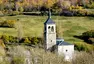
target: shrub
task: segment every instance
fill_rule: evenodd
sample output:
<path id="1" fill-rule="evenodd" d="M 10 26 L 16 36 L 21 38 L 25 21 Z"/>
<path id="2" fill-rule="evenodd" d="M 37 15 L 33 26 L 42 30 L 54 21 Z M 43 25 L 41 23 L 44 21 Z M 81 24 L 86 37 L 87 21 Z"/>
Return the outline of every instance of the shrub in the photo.
<path id="1" fill-rule="evenodd" d="M 19 15 L 19 11 L 13 11 L 8 15 L 12 16 Z"/>
<path id="2" fill-rule="evenodd" d="M 70 10 L 77 9 L 82 10 L 83 8 L 83 7 L 76 5 L 78 6 L 73 6 L 73 5 L 69 7 Z"/>
<path id="3" fill-rule="evenodd" d="M 18 43 L 18 41 L 16 37 L 6 35 L 2 35 L 1 38 L 4 42 L 5 44 Z"/>
<path id="4" fill-rule="evenodd" d="M 27 38 L 24 38 L 24 43 L 28 45 L 29 44 L 31 44 L 31 40 L 30 42 L 29 38 L 25 37 Z"/>
<path id="5" fill-rule="evenodd" d="M 94 16 L 94 15 L 93 11 L 87 9 L 83 9 L 83 7 L 76 5 L 78 6 L 70 6 L 69 11 L 73 12 L 73 15 L 76 16 Z"/>
<path id="6" fill-rule="evenodd" d="M 0 27 L 8 27 L 13 28 L 16 21 L 14 20 L 5 20 L 4 22 L 0 22 Z"/>
<path id="7" fill-rule="evenodd" d="M 90 31 L 85 32 L 81 35 L 84 37 L 94 37 L 94 30 L 90 30 Z"/>
<path id="8" fill-rule="evenodd" d="M 38 41 L 37 37 L 33 37 L 31 41 L 31 43 L 37 45 L 39 41 Z"/>
<path id="9" fill-rule="evenodd" d="M 84 42 L 75 42 L 74 45 L 75 45 L 75 49 L 79 51 L 88 51 L 86 52 L 94 51 L 94 46 L 86 43 Z"/>
<path id="10" fill-rule="evenodd" d="M 81 35 L 84 40 L 85 41 L 91 44 L 94 43 L 94 30 L 90 30 L 90 31 L 85 32 Z"/>
<path id="11" fill-rule="evenodd" d="M 9 36 L 3 35 L 2 34 L 1 39 L 3 39 L 3 40 L 5 44 L 9 43 Z"/>
<path id="12" fill-rule="evenodd" d="M 23 7 L 19 7 L 19 11 L 22 12 L 24 11 Z"/>
<path id="13" fill-rule="evenodd" d="M 87 3 L 86 8 L 93 9 L 94 9 L 94 2 L 90 3 L 92 4 L 88 4 Z"/>

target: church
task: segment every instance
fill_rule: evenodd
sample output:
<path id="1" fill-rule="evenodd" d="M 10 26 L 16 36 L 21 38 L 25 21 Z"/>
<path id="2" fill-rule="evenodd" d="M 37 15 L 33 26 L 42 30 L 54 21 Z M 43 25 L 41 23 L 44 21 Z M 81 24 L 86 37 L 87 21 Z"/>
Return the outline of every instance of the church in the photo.
<path id="1" fill-rule="evenodd" d="M 58 55 L 63 56 L 66 61 L 68 61 L 72 60 L 74 52 L 74 45 L 66 42 L 65 43 L 64 39 L 60 38 L 57 38 L 56 35 L 56 26 L 55 22 L 51 19 L 51 13 L 49 12 L 47 21 L 44 23 L 44 46 L 45 50 L 51 51 L 55 51 Z"/>

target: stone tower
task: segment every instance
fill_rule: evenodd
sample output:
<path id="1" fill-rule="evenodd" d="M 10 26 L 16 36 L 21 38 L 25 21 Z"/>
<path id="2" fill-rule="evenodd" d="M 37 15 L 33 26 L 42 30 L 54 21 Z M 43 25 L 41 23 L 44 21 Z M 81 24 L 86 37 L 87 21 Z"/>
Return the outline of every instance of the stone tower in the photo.
<path id="1" fill-rule="evenodd" d="M 55 44 L 56 46 L 56 27 L 55 22 L 52 21 L 51 16 L 51 12 L 49 12 L 47 21 L 44 23 L 44 44 L 45 42 L 44 46 L 46 50 L 50 50 L 50 52 L 53 48 Z"/>

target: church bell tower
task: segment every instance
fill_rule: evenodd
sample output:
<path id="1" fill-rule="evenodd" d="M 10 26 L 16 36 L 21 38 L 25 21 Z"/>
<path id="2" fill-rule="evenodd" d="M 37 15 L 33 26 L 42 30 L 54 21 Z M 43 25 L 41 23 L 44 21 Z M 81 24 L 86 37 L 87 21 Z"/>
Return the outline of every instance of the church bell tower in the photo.
<path id="1" fill-rule="evenodd" d="M 44 23 L 44 46 L 46 50 L 51 50 L 52 49 L 55 44 L 56 46 L 56 27 L 55 23 L 51 18 L 51 12 L 49 12 L 47 21 Z"/>

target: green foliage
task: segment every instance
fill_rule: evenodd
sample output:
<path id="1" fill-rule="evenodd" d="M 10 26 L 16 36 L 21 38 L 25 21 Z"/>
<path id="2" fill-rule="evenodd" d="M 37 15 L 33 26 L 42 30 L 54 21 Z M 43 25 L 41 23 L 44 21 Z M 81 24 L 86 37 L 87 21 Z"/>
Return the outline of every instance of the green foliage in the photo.
<path id="1" fill-rule="evenodd" d="M 84 32 L 81 36 L 84 40 L 85 41 L 89 43 L 90 44 L 94 43 L 94 30 L 89 30 L 91 31 Z"/>
<path id="2" fill-rule="evenodd" d="M 57 14 L 61 12 L 62 10 L 58 4 L 59 3 L 54 3 L 54 6 L 53 4 L 52 9 L 53 13 L 56 13 Z"/>
<path id="3" fill-rule="evenodd" d="M 19 43 L 21 43 L 27 45 L 31 45 L 34 44 L 32 45 L 42 44 L 42 38 L 32 37 L 25 37 L 23 38 L 19 41 Z M 1 38 L 4 42 L 6 44 L 11 44 L 18 43 L 18 40 L 17 37 L 10 36 L 6 35 L 2 35 Z M 4 47 L 5 47 L 4 44 L 0 44 Z M 1 42 L 2 42 L 2 41 L 1 40 Z"/>
<path id="4" fill-rule="evenodd" d="M 84 51 L 89 52 L 94 50 L 94 46 L 86 43 L 84 42 L 75 42 L 74 45 L 75 45 L 75 49 L 79 51 Z"/>
<path id="5" fill-rule="evenodd" d="M 27 38 L 24 38 L 24 43 L 27 44 L 31 44 L 31 40 L 30 42 L 29 38 L 25 37 Z"/>
<path id="6" fill-rule="evenodd" d="M 85 32 L 81 35 L 84 37 L 94 38 L 94 30 L 90 30 L 90 31 Z"/>
<path id="7" fill-rule="evenodd" d="M 90 3 L 92 4 L 88 4 L 87 3 L 86 8 L 93 9 L 94 9 L 94 2 Z"/>
<path id="8" fill-rule="evenodd" d="M 17 43 L 18 43 L 18 42 L 17 38 L 13 37 L 14 36 L 2 35 L 1 38 L 1 40 L 2 38 L 5 44 Z"/>
<path id="9" fill-rule="evenodd" d="M 6 20 L 1 22 L 0 23 L 0 27 L 6 27 L 13 28 L 16 21 L 14 20 Z"/>
<path id="10" fill-rule="evenodd" d="M 32 43 L 36 45 L 38 44 L 38 40 L 37 37 L 33 37 L 31 41 L 31 43 Z"/>
<path id="11" fill-rule="evenodd" d="M 19 10 L 19 12 L 23 12 L 24 11 L 23 7 L 20 7 Z M 18 12 L 17 16 L 19 14 Z"/>
<path id="12" fill-rule="evenodd" d="M 19 15 L 19 11 L 11 11 L 13 12 L 9 13 L 9 16 L 12 16 Z M 21 11 L 22 11 L 22 10 L 21 9 Z"/>

